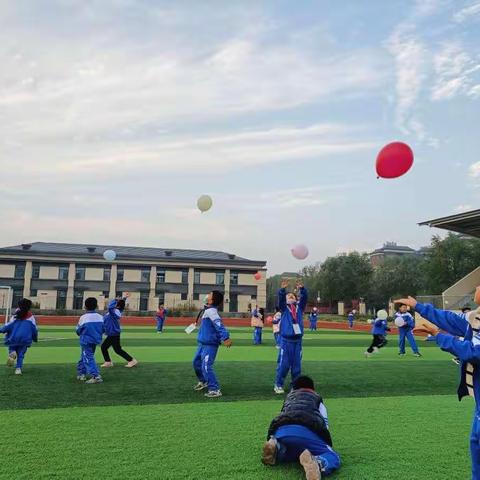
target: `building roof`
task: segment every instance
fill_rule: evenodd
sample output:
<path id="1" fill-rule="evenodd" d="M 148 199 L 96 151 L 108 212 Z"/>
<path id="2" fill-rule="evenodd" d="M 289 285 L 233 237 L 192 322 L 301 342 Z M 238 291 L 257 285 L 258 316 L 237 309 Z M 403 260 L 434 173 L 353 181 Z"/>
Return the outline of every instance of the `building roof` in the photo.
<path id="1" fill-rule="evenodd" d="M 143 247 L 120 246 L 108 245 L 84 244 L 50 243 L 48 242 L 34 242 L 30 244 L 25 244 L 0 248 L 0 254 L 27 256 L 53 256 L 84 257 L 98 260 L 103 258 L 103 252 L 110 249 L 115 251 L 117 255 L 116 261 L 127 260 L 170 261 L 220 263 L 231 263 L 241 265 L 255 265 L 265 266 L 267 262 L 261 261 L 251 260 L 228 253 L 218 251 L 175 249 Z"/>
<path id="2" fill-rule="evenodd" d="M 404 253 L 407 254 L 412 253 L 416 253 L 416 251 L 410 247 L 406 246 L 397 245 L 395 242 L 388 242 L 383 245 L 384 246 L 373 251 L 370 255 L 383 254 L 387 254 L 391 253 L 400 254 Z"/>
<path id="3" fill-rule="evenodd" d="M 419 223 L 419 225 L 426 225 L 460 233 L 475 237 L 480 238 L 480 209 L 440 218 Z"/>

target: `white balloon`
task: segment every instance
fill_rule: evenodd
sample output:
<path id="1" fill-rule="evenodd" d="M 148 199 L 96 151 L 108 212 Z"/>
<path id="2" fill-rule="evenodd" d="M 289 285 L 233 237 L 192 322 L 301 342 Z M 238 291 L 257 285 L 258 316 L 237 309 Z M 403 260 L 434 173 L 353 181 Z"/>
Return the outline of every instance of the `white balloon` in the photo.
<path id="1" fill-rule="evenodd" d="M 377 318 L 381 320 L 386 320 L 388 318 L 388 314 L 387 311 L 382 309 L 377 312 Z"/>
<path id="2" fill-rule="evenodd" d="M 292 255 L 297 259 L 302 260 L 306 259 L 309 254 L 309 250 L 308 249 L 305 245 L 301 244 L 294 246 L 291 250 Z"/>
<path id="3" fill-rule="evenodd" d="M 212 198 L 208 195 L 203 195 L 198 198 L 197 202 L 197 206 L 198 208 L 202 213 L 207 211 L 212 207 L 213 203 L 213 202 Z"/>
<path id="4" fill-rule="evenodd" d="M 405 319 L 404 321 L 403 317 L 396 317 L 394 322 L 397 327 L 403 327 L 405 324 Z"/>
<path id="5" fill-rule="evenodd" d="M 106 250 L 103 254 L 104 259 L 109 262 L 111 262 L 115 260 L 116 256 L 116 252 L 113 250 Z"/>

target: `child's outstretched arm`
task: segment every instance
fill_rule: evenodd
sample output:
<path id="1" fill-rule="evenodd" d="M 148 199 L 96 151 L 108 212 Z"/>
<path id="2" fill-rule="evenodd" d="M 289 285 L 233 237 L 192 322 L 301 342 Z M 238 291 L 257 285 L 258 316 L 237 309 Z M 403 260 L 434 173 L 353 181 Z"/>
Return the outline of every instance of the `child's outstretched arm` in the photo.
<path id="1" fill-rule="evenodd" d="M 299 297 L 299 309 L 303 311 L 305 308 L 307 304 L 308 298 L 308 294 L 307 290 L 304 286 L 303 283 L 298 283 Z"/>
<path id="2" fill-rule="evenodd" d="M 289 281 L 287 280 L 282 280 L 281 285 L 281 287 L 278 293 L 278 303 L 279 309 L 282 313 L 283 312 L 285 311 L 287 307 L 286 296 L 287 294 L 286 289 L 289 285 Z"/>
<path id="3" fill-rule="evenodd" d="M 463 337 L 465 335 L 469 325 L 466 319 L 460 315 L 456 314 L 455 312 L 437 309 L 430 304 L 424 304 L 417 302 L 415 298 L 411 297 L 395 300 L 394 303 L 401 303 L 409 306 L 419 313 L 423 317 L 441 329 L 455 336 Z"/>
<path id="4" fill-rule="evenodd" d="M 441 349 L 450 353 L 456 356 L 461 360 L 465 362 L 480 363 L 480 345 L 475 346 L 472 341 L 459 340 L 458 338 L 449 334 L 439 333 L 434 337 L 437 344 Z"/>

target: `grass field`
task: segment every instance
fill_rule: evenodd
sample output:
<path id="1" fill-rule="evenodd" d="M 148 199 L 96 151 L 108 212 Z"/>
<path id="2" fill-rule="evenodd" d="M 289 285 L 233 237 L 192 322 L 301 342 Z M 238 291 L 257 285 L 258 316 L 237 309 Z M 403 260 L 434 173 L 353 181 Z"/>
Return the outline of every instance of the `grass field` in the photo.
<path id="1" fill-rule="evenodd" d="M 78 340 L 70 327 L 42 327 L 39 342 L 27 352 L 23 376 L 14 376 L 12 368 L 0 367 L 0 399 L 3 451 L 0 479 L 261 479 L 302 479 L 302 470 L 296 466 L 265 467 L 260 462 L 261 447 L 270 421 L 282 406 L 282 397 L 275 396 L 272 391 L 277 352 L 270 331 L 264 336 L 265 345 L 253 347 L 250 329 L 230 329 L 235 346 L 230 349 L 221 348 L 216 366 L 224 395 L 221 399 L 207 399 L 191 389 L 196 380 L 190 365 L 196 345 L 195 336 L 188 336 L 179 328 L 168 328 L 161 336 L 148 327 L 128 327 L 122 334 L 124 348 L 141 361 L 137 369 L 122 368 L 123 361 L 112 354 L 116 367 L 104 372 L 104 384 L 86 385 L 76 381 L 75 364 L 79 356 Z M 374 357 L 365 360 L 363 353 L 371 337 L 364 333 L 323 330 L 305 335 L 303 371 L 314 378 L 328 408 L 334 444 L 343 461 L 341 471 L 329 478 L 358 480 L 403 479 L 468 479 L 470 470 L 468 441 L 473 405 L 471 398 L 459 403 L 455 395 L 459 372 L 448 356 L 435 346 L 419 341 L 424 358 L 398 357 L 395 336 L 390 337 L 390 344 Z"/>

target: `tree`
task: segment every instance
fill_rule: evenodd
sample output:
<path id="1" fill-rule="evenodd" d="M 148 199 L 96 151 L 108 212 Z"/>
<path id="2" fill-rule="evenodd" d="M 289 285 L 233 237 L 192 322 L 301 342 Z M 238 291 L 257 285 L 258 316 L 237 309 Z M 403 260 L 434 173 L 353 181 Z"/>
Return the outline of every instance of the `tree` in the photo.
<path id="1" fill-rule="evenodd" d="M 267 306 L 267 311 L 273 312 L 277 304 L 277 299 L 278 291 L 280 287 L 281 279 L 281 275 L 277 275 L 267 278 L 266 286 Z"/>
<path id="2" fill-rule="evenodd" d="M 480 239 L 467 238 L 451 233 L 450 233 L 443 239 L 438 236 L 433 236 L 430 248 L 427 254 L 425 267 L 426 275 L 426 287 L 429 294 L 440 294 L 469 273 L 480 266 Z"/>

